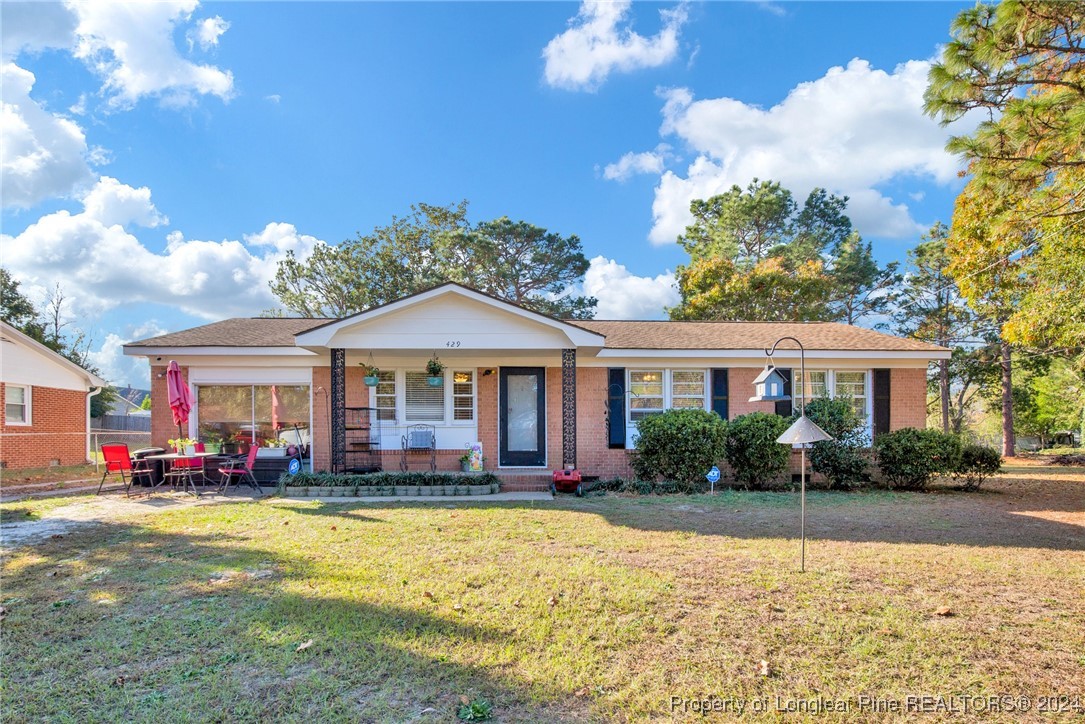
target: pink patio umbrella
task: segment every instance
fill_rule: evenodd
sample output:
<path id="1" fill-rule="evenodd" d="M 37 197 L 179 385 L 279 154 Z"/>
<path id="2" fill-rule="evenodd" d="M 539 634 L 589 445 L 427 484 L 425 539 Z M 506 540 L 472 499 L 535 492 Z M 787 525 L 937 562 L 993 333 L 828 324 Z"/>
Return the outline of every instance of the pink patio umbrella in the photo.
<path id="1" fill-rule="evenodd" d="M 285 415 L 284 407 L 276 385 L 272 385 L 270 389 L 271 399 L 271 419 L 272 427 L 276 432 L 277 437 L 278 431 L 282 426 L 282 419 Z"/>
<path id="2" fill-rule="evenodd" d="M 174 422 L 178 427 L 178 437 L 184 437 L 181 426 L 188 421 L 192 405 L 192 397 L 188 386 L 182 377 L 180 369 L 176 361 L 170 361 L 166 373 L 166 377 L 168 397 L 168 403 L 171 410 Z"/>

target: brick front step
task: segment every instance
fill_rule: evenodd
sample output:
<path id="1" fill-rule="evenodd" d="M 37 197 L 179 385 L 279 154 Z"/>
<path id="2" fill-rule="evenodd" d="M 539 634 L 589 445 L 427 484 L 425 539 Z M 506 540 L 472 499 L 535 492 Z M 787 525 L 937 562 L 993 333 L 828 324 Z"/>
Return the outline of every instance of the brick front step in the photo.
<path id="1" fill-rule="evenodd" d="M 552 481 L 552 471 L 532 469 L 528 470 L 508 469 L 498 469 L 493 471 L 501 481 L 501 491 L 506 492 L 549 492 Z"/>

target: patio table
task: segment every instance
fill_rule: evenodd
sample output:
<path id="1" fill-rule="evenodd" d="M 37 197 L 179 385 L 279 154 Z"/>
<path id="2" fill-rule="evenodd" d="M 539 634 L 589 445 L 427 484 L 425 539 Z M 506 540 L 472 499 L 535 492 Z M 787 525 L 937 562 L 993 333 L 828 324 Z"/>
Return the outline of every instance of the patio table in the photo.
<path id="1" fill-rule="evenodd" d="M 186 459 L 203 459 L 220 456 L 220 453 L 204 452 L 195 452 L 193 453 L 166 453 L 162 454 L 145 456 L 143 459 L 148 460 L 161 460 L 172 469 L 173 463 L 179 460 Z M 191 486 L 193 494 L 199 498 L 200 494 L 196 489 L 194 483 L 189 476 L 182 487 L 183 491 L 187 491 L 189 486 Z M 156 489 L 166 483 L 166 475 L 164 475 L 163 480 L 156 484 L 152 490 Z M 205 474 L 203 479 L 207 480 Z"/>

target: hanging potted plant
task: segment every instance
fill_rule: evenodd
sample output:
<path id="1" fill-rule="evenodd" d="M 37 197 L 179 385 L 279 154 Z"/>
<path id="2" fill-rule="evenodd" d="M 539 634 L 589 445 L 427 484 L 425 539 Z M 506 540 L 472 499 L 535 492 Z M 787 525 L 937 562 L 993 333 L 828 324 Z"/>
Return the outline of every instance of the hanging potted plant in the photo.
<path id="1" fill-rule="evenodd" d="M 441 363 L 435 353 L 426 364 L 426 371 L 428 376 L 427 381 L 430 386 L 435 387 L 443 386 L 443 375 L 445 368 L 445 364 Z"/>
<path id="2" fill-rule="evenodd" d="M 359 363 L 363 369 L 365 385 L 369 387 L 376 387 L 379 383 L 379 375 L 380 371 L 377 367 L 367 363 Z"/>

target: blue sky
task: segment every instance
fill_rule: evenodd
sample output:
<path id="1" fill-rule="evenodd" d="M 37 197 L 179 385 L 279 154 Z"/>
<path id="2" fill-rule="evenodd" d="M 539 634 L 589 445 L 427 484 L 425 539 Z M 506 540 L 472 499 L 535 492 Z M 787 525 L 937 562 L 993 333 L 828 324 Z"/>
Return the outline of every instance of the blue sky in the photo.
<path id="1" fill-rule="evenodd" d="M 94 338 L 94 360 L 113 382 L 146 383 L 146 365 L 119 354 L 122 342 L 229 316 L 255 315 L 275 304 L 265 286 L 286 249 L 305 256 L 315 244 L 340 242 L 408 211 L 411 202 L 448 203 L 468 198 L 473 221 L 505 215 L 579 237 L 592 264 L 584 288 L 600 297 L 600 318 L 658 317 L 676 299 L 671 274 L 684 257 L 674 243 L 690 201 L 757 177 L 781 180 L 801 200 L 814 185 L 852 196 L 851 217 L 883 261 L 901 259 L 929 223 L 950 217 L 960 163 L 943 150 L 948 132 L 920 113 L 926 70 L 962 3 L 215 3 L 180 0 L 146 4 L 3 3 L 3 263 L 37 300 L 60 282 L 74 322 Z"/>

